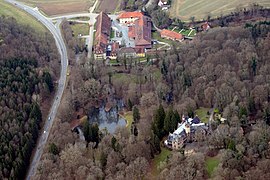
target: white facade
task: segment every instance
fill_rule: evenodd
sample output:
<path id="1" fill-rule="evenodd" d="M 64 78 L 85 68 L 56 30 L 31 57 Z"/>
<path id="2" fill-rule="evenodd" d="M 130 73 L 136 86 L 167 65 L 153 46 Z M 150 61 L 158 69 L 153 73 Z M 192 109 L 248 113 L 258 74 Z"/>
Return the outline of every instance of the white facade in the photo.
<path id="1" fill-rule="evenodd" d="M 128 18 L 120 18 L 119 20 L 120 24 L 134 24 L 135 22 L 138 18 L 130 17 Z"/>

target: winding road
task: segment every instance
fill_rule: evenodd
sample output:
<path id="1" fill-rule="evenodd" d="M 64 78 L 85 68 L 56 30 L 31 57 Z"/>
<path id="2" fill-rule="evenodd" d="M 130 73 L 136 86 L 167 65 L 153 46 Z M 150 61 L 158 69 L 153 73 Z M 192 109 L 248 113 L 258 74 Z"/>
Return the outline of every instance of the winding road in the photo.
<path id="1" fill-rule="evenodd" d="M 51 32 L 55 40 L 56 45 L 59 51 L 61 58 L 61 70 L 60 77 L 58 81 L 58 88 L 51 108 L 49 114 L 48 119 L 46 119 L 46 121 L 44 125 L 43 133 L 41 134 L 37 143 L 37 148 L 34 154 L 31 164 L 30 164 L 26 179 L 28 180 L 33 179 L 30 177 L 34 176 L 36 170 L 44 148 L 46 143 L 57 112 L 63 92 L 65 87 L 66 81 L 66 76 L 68 65 L 68 61 L 67 50 L 59 28 L 59 20 L 55 26 L 52 21 L 53 20 L 51 20 L 47 18 L 43 15 L 35 8 L 30 7 L 25 5 L 22 3 L 12 0 L 6 0 L 6 2 L 10 3 L 19 8 L 25 11 L 36 18 L 39 21 Z"/>

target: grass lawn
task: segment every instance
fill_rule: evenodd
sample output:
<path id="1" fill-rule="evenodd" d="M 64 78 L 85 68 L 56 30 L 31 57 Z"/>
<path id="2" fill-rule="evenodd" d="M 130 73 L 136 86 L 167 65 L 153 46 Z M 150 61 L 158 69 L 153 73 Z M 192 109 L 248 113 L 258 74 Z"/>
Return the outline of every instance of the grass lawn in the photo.
<path id="1" fill-rule="evenodd" d="M 190 21 L 191 16 L 194 16 L 196 21 L 197 20 L 206 19 L 209 14 L 212 18 L 222 15 L 220 14 L 224 14 L 223 15 L 229 14 L 239 8 L 247 7 L 255 2 L 265 7 L 270 7 L 270 1 L 268 0 L 244 0 L 246 1 L 232 0 L 228 1 L 224 0 L 214 0 L 216 1 L 210 0 L 172 0 L 172 4 L 170 10 L 170 15 L 173 17 L 178 17 L 182 19 L 180 20 L 186 21 Z"/>
<path id="2" fill-rule="evenodd" d="M 110 62 L 112 64 L 120 63 L 116 60 L 118 59 L 111 59 Z"/>
<path id="3" fill-rule="evenodd" d="M 110 38 L 114 38 L 115 36 L 115 30 L 111 28 Z"/>
<path id="4" fill-rule="evenodd" d="M 76 37 L 80 34 L 85 35 L 89 35 L 89 26 L 88 24 L 80 23 L 76 23 L 72 25 L 71 26 L 71 27 L 74 33 L 75 37 Z"/>
<path id="5" fill-rule="evenodd" d="M 46 28 L 33 17 L 27 13 L 22 10 L 19 9 L 12 5 L 8 3 L 4 2 L 4 0 L 0 0 L 0 16 L 4 15 L 5 16 L 9 16 L 15 18 L 19 24 L 28 25 L 37 31 L 40 32 L 45 33 L 43 32 L 48 32 Z"/>
<path id="6" fill-rule="evenodd" d="M 209 177 L 211 177 L 214 171 L 214 170 L 218 165 L 220 161 L 218 157 L 217 159 L 216 155 L 215 157 L 210 157 L 206 159 L 206 167 Z"/>
<path id="7" fill-rule="evenodd" d="M 160 70 L 156 70 L 153 74 L 153 78 L 158 81 L 161 81 L 162 79 L 162 75 Z"/>
<path id="8" fill-rule="evenodd" d="M 126 126 L 128 129 L 129 130 L 130 130 L 132 122 L 133 122 L 133 116 L 132 111 L 127 111 L 129 112 L 125 112 L 123 117 L 126 121 L 127 122 Z"/>
<path id="9" fill-rule="evenodd" d="M 180 34 L 184 35 L 184 36 L 189 36 L 189 37 L 195 36 L 196 33 L 196 30 L 180 30 L 180 31 L 178 31 L 178 34 L 180 32 Z M 181 32 L 180 31 L 181 31 Z"/>
<path id="10" fill-rule="evenodd" d="M 158 167 L 161 161 L 162 162 L 163 162 L 167 160 L 167 158 L 172 152 L 166 148 L 162 147 L 161 148 L 161 153 L 159 155 L 155 156 L 155 158 L 153 160 L 153 166 L 154 166 L 152 170 L 153 175 L 157 176 L 159 173 Z"/>
<path id="11" fill-rule="evenodd" d="M 129 83 L 133 82 L 131 83 L 136 83 L 137 79 L 135 75 L 123 73 L 115 73 L 114 75 L 113 73 L 112 80 L 117 79 L 124 83 L 127 82 L 131 82 Z"/>
<path id="12" fill-rule="evenodd" d="M 70 18 L 71 20 L 75 20 L 88 21 L 90 20 L 90 18 L 85 16 L 86 17 L 80 17 Z"/>
<path id="13" fill-rule="evenodd" d="M 195 111 L 195 114 L 197 114 L 201 121 L 205 123 L 207 123 L 209 119 L 209 117 L 211 116 L 207 115 L 207 112 L 211 109 L 209 108 L 202 108 L 202 107 L 198 109 Z"/>

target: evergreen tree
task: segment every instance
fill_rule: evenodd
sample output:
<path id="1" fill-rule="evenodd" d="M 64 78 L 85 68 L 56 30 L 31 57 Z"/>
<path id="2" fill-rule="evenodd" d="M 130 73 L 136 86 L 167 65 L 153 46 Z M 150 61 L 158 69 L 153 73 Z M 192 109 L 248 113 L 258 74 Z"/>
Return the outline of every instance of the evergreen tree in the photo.
<path id="1" fill-rule="evenodd" d="M 90 126 L 88 121 L 85 121 L 83 124 L 83 131 L 84 137 L 87 143 L 91 142 L 90 141 Z"/>
<path id="2" fill-rule="evenodd" d="M 256 74 L 257 63 L 256 58 L 252 58 L 251 66 L 254 77 Z"/>
<path id="3" fill-rule="evenodd" d="M 54 89 L 53 81 L 51 76 L 49 72 L 45 71 L 47 72 L 44 72 L 43 77 L 45 84 L 46 84 L 49 91 L 50 92 L 52 92 Z"/>
<path id="4" fill-rule="evenodd" d="M 180 117 L 178 113 L 176 115 L 173 111 L 173 114 L 171 120 L 171 130 L 173 131 L 177 129 L 179 118 L 180 120 Z"/>
<path id="5" fill-rule="evenodd" d="M 37 103 L 33 103 L 32 106 L 31 110 L 30 115 L 29 115 L 31 119 L 35 119 L 37 124 L 38 124 L 38 127 L 40 122 L 41 122 L 42 118 L 42 114 L 38 104 Z"/>
<path id="6" fill-rule="evenodd" d="M 55 143 L 50 143 L 49 146 L 49 153 L 56 155 L 60 154 L 59 153 L 58 147 L 57 147 Z"/>
<path id="7" fill-rule="evenodd" d="M 270 125 L 270 112 L 269 108 L 266 108 L 264 111 L 264 117 L 263 115 L 264 120 L 266 123 L 266 124 Z"/>
<path id="8" fill-rule="evenodd" d="M 150 142 L 151 146 L 151 150 L 153 154 L 160 153 L 161 151 L 160 144 L 160 140 L 156 134 L 152 133 L 151 134 L 151 144 Z"/>
<path id="9" fill-rule="evenodd" d="M 256 108 L 254 98 L 252 97 L 250 97 L 248 103 L 248 109 L 250 114 L 254 114 L 256 112 Z"/>
<path id="10" fill-rule="evenodd" d="M 152 125 L 153 133 L 157 135 L 159 139 L 163 139 L 162 138 L 164 135 L 164 130 L 163 132 L 164 126 L 164 120 L 166 115 L 164 109 L 162 105 L 160 105 L 158 109 L 156 111 L 154 115 L 154 120 Z"/>
<path id="11" fill-rule="evenodd" d="M 96 124 L 92 124 L 90 127 L 91 131 L 91 140 L 92 142 L 96 142 L 96 147 L 99 142 L 99 129 L 98 124 L 94 123 Z"/>
<path id="12" fill-rule="evenodd" d="M 128 100 L 128 109 L 131 110 L 132 110 L 133 106 L 133 104 L 131 100 L 129 98 Z"/>
<path id="13" fill-rule="evenodd" d="M 116 150 L 116 143 L 117 141 L 115 137 L 113 136 L 111 140 L 111 145 L 114 150 L 115 152 Z"/>
<path id="14" fill-rule="evenodd" d="M 177 110 L 174 110 L 174 116 L 177 121 L 178 124 L 178 122 L 181 123 L 182 121 L 182 120 Z"/>
<path id="15" fill-rule="evenodd" d="M 140 114 L 139 110 L 135 105 L 133 108 L 133 119 L 135 123 L 138 123 L 140 119 Z"/>

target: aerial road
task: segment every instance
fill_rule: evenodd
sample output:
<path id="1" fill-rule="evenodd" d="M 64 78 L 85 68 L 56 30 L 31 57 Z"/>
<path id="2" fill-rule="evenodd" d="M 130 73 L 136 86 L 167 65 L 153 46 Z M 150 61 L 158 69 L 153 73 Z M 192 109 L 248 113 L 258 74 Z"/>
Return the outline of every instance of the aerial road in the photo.
<path id="1" fill-rule="evenodd" d="M 68 59 L 66 47 L 63 39 L 58 26 L 57 27 L 53 24 L 51 20 L 47 18 L 39 12 L 37 8 L 33 8 L 16 1 L 12 0 L 6 0 L 6 2 L 8 2 L 21 9 L 33 16 L 47 28 L 52 34 L 55 40 L 55 42 L 61 57 L 61 70 L 60 77 L 58 81 L 58 88 L 50 110 L 49 115 L 45 122 L 43 131 L 39 138 L 39 139 L 36 146 L 37 148 L 35 152 L 34 153 L 33 158 L 29 167 L 29 171 L 28 171 L 26 179 L 28 180 L 33 179 L 30 177 L 34 176 L 36 170 L 42 154 L 46 143 L 54 120 L 56 116 L 56 115 L 65 86 L 66 81 L 66 77 L 68 65 Z"/>

